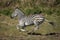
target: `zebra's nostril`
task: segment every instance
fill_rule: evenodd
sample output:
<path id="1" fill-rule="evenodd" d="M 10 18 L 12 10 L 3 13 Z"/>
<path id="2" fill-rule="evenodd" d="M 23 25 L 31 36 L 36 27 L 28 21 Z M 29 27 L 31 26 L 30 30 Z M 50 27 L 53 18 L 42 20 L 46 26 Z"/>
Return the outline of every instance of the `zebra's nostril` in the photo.
<path id="1" fill-rule="evenodd" d="M 11 15 L 10 18 L 13 18 Z"/>

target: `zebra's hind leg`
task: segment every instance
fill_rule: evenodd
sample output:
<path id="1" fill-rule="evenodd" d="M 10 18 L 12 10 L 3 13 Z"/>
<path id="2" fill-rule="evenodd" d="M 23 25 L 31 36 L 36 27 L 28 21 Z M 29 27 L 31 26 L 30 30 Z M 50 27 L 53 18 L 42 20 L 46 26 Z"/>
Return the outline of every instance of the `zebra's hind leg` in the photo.
<path id="1" fill-rule="evenodd" d="M 31 31 L 34 32 L 39 29 L 39 25 L 35 25 L 34 29 Z"/>
<path id="2" fill-rule="evenodd" d="M 33 33 L 34 32 L 39 29 L 39 22 L 38 21 L 34 21 L 35 28 L 33 29 Z"/>
<path id="3" fill-rule="evenodd" d="M 35 31 L 39 29 L 39 26 L 35 26 L 35 28 L 30 32 L 28 32 L 32 34 L 31 35 L 35 33 Z"/>
<path id="4" fill-rule="evenodd" d="M 34 31 L 38 30 L 39 28 L 39 26 L 36 26 L 34 29 Z"/>

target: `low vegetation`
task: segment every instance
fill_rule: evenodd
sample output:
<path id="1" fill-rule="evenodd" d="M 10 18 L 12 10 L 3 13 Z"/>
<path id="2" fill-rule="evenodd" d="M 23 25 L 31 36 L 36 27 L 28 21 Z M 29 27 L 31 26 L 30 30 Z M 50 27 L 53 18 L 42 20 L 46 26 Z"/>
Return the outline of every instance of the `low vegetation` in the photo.
<path id="1" fill-rule="evenodd" d="M 45 0 L 46 1 L 42 0 L 1 0 L 0 3 L 0 39 L 3 40 L 18 40 L 16 39 L 21 40 L 60 40 L 60 34 L 56 35 L 58 34 L 54 35 L 49 35 L 45 36 L 45 34 L 54 33 L 60 33 L 60 0 L 47 0 L 49 1 Z M 40 25 L 40 29 L 34 32 L 36 33 L 43 34 L 41 35 L 30 35 L 26 33 L 28 32 L 21 32 L 15 28 L 17 27 L 16 26 L 18 22 L 18 19 L 17 18 L 11 19 L 10 16 L 11 15 L 15 8 L 15 7 L 19 7 L 19 9 L 21 9 L 25 14 L 26 15 L 34 14 L 35 11 L 37 13 L 42 12 L 44 14 L 45 18 L 49 20 L 50 21 L 54 22 L 55 24 L 55 26 L 53 26 L 49 24 L 46 22 L 44 22 L 44 23 Z M 28 26 L 27 25 L 26 30 L 31 31 L 34 27 L 34 25 L 30 26 Z"/>

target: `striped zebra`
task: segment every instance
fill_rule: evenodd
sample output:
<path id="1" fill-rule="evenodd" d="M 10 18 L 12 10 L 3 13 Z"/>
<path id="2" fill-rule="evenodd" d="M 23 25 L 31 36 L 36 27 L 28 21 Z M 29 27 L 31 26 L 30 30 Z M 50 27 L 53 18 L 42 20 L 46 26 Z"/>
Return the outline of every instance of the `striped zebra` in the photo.
<path id="1" fill-rule="evenodd" d="M 11 18 L 13 18 L 17 16 L 18 16 L 18 22 L 19 22 L 16 26 L 18 30 L 25 31 L 27 30 L 23 29 L 28 25 L 35 25 L 35 28 L 32 30 L 34 31 L 38 29 L 39 29 L 39 25 L 43 23 L 45 21 L 45 17 L 41 14 L 36 14 L 28 16 L 24 15 L 24 14 L 21 10 L 20 11 L 17 7 L 13 13 L 12 12 Z M 48 22 L 48 23 L 53 25 L 53 23 L 52 22 Z M 21 30 L 20 28 L 21 26 Z"/>

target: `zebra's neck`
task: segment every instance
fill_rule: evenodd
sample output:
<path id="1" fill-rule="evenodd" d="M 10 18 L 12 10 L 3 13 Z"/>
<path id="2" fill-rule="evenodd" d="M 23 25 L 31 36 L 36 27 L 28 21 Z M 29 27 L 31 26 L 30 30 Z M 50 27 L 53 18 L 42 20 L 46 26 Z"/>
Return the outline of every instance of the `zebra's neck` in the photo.
<path id="1" fill-rule="evenodd" d="M 27 16 L 23 15 L 18 15 L 18 19 L 20 20 L 25 17 Z"/>
<path id="2" fill-rule="evenodd" d="M 20 10 L 18 9 L 16 9 L 16 11 L 18 15 L 17 15 L 19 20 L 25 17 L 24 13 Z"/>

